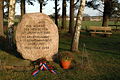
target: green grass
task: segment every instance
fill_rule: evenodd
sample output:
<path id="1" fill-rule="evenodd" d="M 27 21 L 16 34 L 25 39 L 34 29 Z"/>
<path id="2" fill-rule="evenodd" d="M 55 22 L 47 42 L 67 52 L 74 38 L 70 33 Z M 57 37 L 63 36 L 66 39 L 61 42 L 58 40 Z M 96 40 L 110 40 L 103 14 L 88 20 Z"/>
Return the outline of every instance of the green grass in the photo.
<path id="1" fill-rule="evenodd" d="M 91 26 L 102 26 L 102 22 L 100 21 L 83 21 L 82 24 L 82 29 L 87 29 Z M 111 25 L 115 25 L 115 23 L 113 21 L 109 21 L 109 23 L 107 24 Z M 111 26 L 113 30 L 115 28 L 116 28 L 115 26 Z M 117 24 L 116 22 L 116 25 L 120 25 L 120 22 L 118 22 Z M 117 28 L 119 29 L 120 29 L 120 27 Z"/>
<path id="2" fill-rule="evenodd" d="M 86 32 L 82 32 L 81 35 L 80 40 L 80 44 L 79 49 L 82 51 L 79 53 L 73 53 L 74 57 L 73 66 L 71 69 L 67 70 L 63 70 L 58 63 L 53 62 L 49 62 L 54 65 L 57 69 L 58 74 L 56 75 L 53 74 L 48 71 L 42 71 L 35 77 L 32 76 L 30 73 L 36 69 L 30 70 L 12 70 L 0 69 L 0 79 L 3 80 L 11 80 L 9 79 L 16 80 L 54 80 L 119 80 L 120 78 L 120 36 L 119 38 L 120 34 L 119 32 L 112 33 L 114 34 L 110 37 L 106 38 L 98 35 L 95 37 L 90 37 Z M 16 57 L 16 56 L 4 51 L 5 50 L 0 50 L 0 59 L 2 63 L 1 64 L 8 65 L 12 65 L 23 66 L 21 65 L 27 66 L 24 64 L 31 65 L 28 63 L 30 62 Z M 66 33 L 60 33 L 60 44 L 59 51 L 68 51 L 70 50 L 71 38 L 70 34 Z M 82 48 L 83 42 L 86 46 L 85 48 L 86 52 L 84 51 L 83 50 L 83 46 Z M 2 47 L 1 45 L 0 48 Z"/>

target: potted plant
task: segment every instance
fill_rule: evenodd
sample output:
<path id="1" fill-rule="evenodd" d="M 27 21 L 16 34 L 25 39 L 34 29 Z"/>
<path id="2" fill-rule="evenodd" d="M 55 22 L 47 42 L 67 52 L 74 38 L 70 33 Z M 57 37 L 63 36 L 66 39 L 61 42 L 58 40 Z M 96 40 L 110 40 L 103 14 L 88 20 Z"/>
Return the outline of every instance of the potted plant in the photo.
<path id="1" fill-rule="evenodd" d="M 63 69 L 69 69 L 71 65 L 72 59 L 73 61 L 73 56 L 71 52 L 67 51 L 63 51 L 65 52 L 60 52 L 60 63 Z"/>

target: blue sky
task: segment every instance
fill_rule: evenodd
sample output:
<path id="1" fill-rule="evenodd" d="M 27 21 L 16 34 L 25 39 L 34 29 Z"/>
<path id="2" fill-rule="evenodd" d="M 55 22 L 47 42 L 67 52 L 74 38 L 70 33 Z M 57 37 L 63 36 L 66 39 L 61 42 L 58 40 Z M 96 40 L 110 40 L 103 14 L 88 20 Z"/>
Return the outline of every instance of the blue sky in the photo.
<path id="1" fill-rule="evenodd" d="M 47 14 L 48 15 L 55 13 L 54 12 L 54 8 L 53 10 L 54 5 L 54 1 L 48 1 L 48 4 L 47 5 L 43 7 L 43 13 Z M 36 0 L 36 2 L 34 2 L 34 6 L 30 5 L 29 6 L 26 2 L 26 12 L 28 13 L 32 13 L 39 12 L 40 8 L 39 9 L 39 4 Z M 86 7 L 84 11 L 85 14 L 89 14 L 90 16 L 94 16 L 101 15 L 99 11 L 91 9 L 91 8 Z M 17 15 L 20 15 L 20 4 L 18 3 L 17 2 L 15 11 Z M 68 5 L 67 10 L 67 15 L 69 15 L 69 5 L 67 2 L 67 7 Z M 59 5 L 60 3 L 59 7 L 62 7 L 62 1 L 59 1 Z M 62 8 L 59 13 L 60 14 L 62 14 Z"/>

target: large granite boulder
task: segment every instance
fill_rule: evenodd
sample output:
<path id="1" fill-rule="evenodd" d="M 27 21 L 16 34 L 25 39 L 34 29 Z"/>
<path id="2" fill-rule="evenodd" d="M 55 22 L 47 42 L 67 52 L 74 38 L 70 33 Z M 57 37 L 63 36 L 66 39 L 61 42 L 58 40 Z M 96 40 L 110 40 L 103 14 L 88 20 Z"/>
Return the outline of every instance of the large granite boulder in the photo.
<path id="1" fill-rule="evenodd" d="M 46 15 L 41 13 L 28 13 L 30 14 L 25 14 L 22 19 L 20 23 L 18 25 L 16 30 L 16 34 L 15 36 L 16 40 L 16 44 L 18 52 L 22 55 L 24 59 L 28 59 L 32 61 L 36 60 L 40 58 L 46 58 L 48 60 L 52 60 L 53 56 L 58 52 L 58 48 L 59 38 L 57 26 L 54 23 L 49 17 L 49 16 Z"/>

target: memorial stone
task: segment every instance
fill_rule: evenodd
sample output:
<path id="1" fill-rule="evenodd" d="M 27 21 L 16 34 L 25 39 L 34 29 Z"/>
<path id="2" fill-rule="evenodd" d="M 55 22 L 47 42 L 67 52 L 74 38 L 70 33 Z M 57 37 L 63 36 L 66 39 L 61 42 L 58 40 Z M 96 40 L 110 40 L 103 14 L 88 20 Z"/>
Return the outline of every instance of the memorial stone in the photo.
<path id="1" fill-rule="evenodd" d="M 49 17 L 49 16 L 46 15 L 41 13 L 28 13 L 30 14 L 25 14 L 22 19 L 20 23 L 18 25 L 16 30 L 16 34 L 15 36 L 16 40 L 16 44 L 18 52 L 21 54 L 24 59 L 27 59 L 32 61 L 36 60 L 40 58 L 45 58 L 50 61 L 51 60 L 52 60 L 54 55 L 57 54 L 58 50 L 58 47 L 59 39 L 57 26 L 54 23 Z"/>

